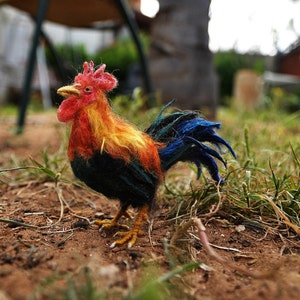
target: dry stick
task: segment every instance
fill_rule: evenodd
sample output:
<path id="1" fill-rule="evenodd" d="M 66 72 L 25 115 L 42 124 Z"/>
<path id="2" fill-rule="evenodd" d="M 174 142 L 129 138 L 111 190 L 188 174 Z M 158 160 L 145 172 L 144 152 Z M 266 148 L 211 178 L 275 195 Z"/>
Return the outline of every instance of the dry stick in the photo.
<path id="1" fill-rule="evenodd" d="M 62 194 L 61 190 L 58 186 L 58 181 L 56 181 L 55 184 L 55 190 L 57 194 L 60 204 L 60 216 L 58 220 L 53 224 L 44 226 L 38 227 L 38 229 L 45 229 L 50 228 L 58 224 L 62 220 L 64 211 L 64 203 Z"/>
<path id="2" fill-rule="evenodd" d="M 64 245 L 66 241 L 70 239 L 73 235 L 73 230 L 68 236 L 64 237 L 61 241 L 56 244 L 58 248 L 59 247 L 60 247 Z"/>
<path id="3" fill-rule="evenodd" d="M 218 198 L 218 202 L 215 208 L 214 209 L 214 210 L 204 214 L 203 217 L 208 218 L 213 216 L 218 212 L 221 207 L 222 206 L 224 197 L 221 195 L 220 188 L 220 183 L 216 185 L 217 192 Z"/>
<path id="4" fill-rule="evenodd" d="M 48 228 L 52 227 L 57 224 L 62 220 L 64 212 L 64 205 L 68 208 L 72 215 L 85 220 L 88 221 L 89 225 L 91 223 L 89 219 L 85 217 L 79 215 L 74 212 L 74 211 L 65 200 L 63 195 L 61 187 L 60 188 L 59 183 L 57 180 L 55 183 L 55 191 L 59 200 L 60 204 L 60 215 L 59 219 L 55 223 L 48 226 L 39 227 L 42 229 Z"/>
<path id="5" fill-rule="evenodd" d="M 17 226 L 22 226 L 35 229 L 39 229 L 39 227 L 34 225 L 24 223 L 19 221 L 8 219 L 6 219 L 0 218 L 0 222 L 8 223 L 13 224 Z"/>
<path id="6" fill-rule="evenodd" d="M 278 207 L 270 197 L 266 196 L 265 197 L 265 198 L 270 204 L 274 210 L 279 220 L 279 218 L 281 218 L 285 224 L 294 230 L 297 235 L 300 235 L 300 229 L 297 225 L 292 223 L 282 210 Z"/>
<path id="7" fill-rule="evenodd" d="M 63 213 L 64 207 L 63 209 L 63 204 L 67 207 L 72 215 L 78 218 L 86 220 L 90 225 L 91 223 L 91 222 L 88 218 L 77 214 L 69 205 L 65 200 L 62 193 L 62 189 L 59 187 L 58 186 L 58 181 L 55 187 L 55 188 L 55 189 L 57 193 L 59 200 L 61 204 L 61 209 L 62 207 L 61 213 Z"/>
<path id="8" fill-rule="evenodd" d="M 20 170 L 31 169 L 38 169 L 38 167 L 32 166 L 25 166 L 21 167 L 17 167 L 8 169 L 1 169 L 0 172 L 1 173 L 7 172 Z"/>
<path id="9" fill-rule="evenodd" d="M 279 267 L 279 266 L 275 269 L 265 272 L 256 272 L 247 270 L 238 266 L 231 262 L 226 260 L 219 255 L 214 250 L 210 245 L 207 236 L 205 232 L 206 229 L 199 218 L 194 218 L 190 221 L 199 229 L 198 236 L 204 248 L 209 255 L 217 261 L 222 264 L 227 264 L 225 265 L 239 272 L 257 279 L 269 278 L 273 276 L 275 272 Z"/>
<path id="10" fill-rule="evenodd" d="M 59 183 L 58 180 L 55 184 L 55 190 L 57 194 L 60 204 L 60 215 L 59 219 L 56 223 L 56 224 L 60 222 L 62 220 L 64 211 L 64 201 L 62 193 L 62 189 L 59 187 Z"/>

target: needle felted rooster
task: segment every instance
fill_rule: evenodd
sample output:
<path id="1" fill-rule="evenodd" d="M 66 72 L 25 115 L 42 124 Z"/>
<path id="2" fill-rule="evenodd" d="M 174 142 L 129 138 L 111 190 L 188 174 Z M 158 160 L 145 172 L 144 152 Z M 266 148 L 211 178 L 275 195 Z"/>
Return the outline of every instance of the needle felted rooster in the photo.
<path id="1" fill-rule="evenodd" d="M 154 200 L 157 188 L 161 181 L 165 172 L 178 161 L 189 161 L 195 163 L 198 169 L 198 178 L 201 173 L 201 165 L 205 166 L 214 180 L 218 182 L 222 181 L 219 175 L 218 166 L 214 159 L 220 160 L 225 166 L 225 162 L 219 153 L 222 145 L 229 149 L 235 158 L 235 154 L 230 145 L 213 130 L 221 124 L 202 119 L 197 112 L 183 111 L 175 112 L 166 116 L 162 114 L 171 103 L 165 106 L 151 126 L 144 133 L 118 116 L 113 112 L 105 93 L 117 86 L 117 79 L 105 71 L 105 63 L 95 70 L 93 61 L 83 63 L 83 72 L 76 76 L 73 85 L 61 87 L 57 92 L 65 98 L 59 107 L 57 115 L 60 122 L 68 122 L 72 124 L 68 148 L 68 155 L 74 175 L 91 188 L 109 198 L 120 200 L 120 210 L 112 220 L 98 220 L 94 222 L 102 228 L 107 229 L 114 227 L 126 227 L 118 223 L 121 217 L 128 217 L 127 209 L 130 205 L 139 208 L 133 227 L 128 231 L 120 231 L 121 238 L 114 242 L 111 247 L 128 243 L 128 247 L 132 247 L 141 231 L 141 224 L 148 219 L 148 212 Z M 209 147 L 207 143 L 214 145 L 215 149 Z"/>

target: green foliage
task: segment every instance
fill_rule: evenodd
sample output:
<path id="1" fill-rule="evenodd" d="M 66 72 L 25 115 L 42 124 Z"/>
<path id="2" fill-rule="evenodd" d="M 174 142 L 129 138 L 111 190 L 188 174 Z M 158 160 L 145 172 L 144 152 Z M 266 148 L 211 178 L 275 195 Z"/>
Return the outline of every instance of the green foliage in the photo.
<path id="1" fill-rule="evenodd" d="M 268 108 L 271 109 L 278 111 L 285 111 L 293 113 L 293 112 L 298 111 L 300 110 L 300 91 L 297 91 L 294 93 L 289 92 L 279 87 L 272 87 L 268 92 L 268 93 L 265 98 L 265 103 Z"/>
<path id="2" fill-rule="evenodd" d="M 60 291 L 61 297 L 58 299 L 65 300 L 98 300 L 105 299 L 105 294 L 103 293 L 98 292 L 92 279 L 91 276 L 90 272 L 88 268 L 84 268 L 79 275 L 80 278 L 74 278 L 76 279 L 70 278 L 68 281 L 67 288 L 64 290 Z"/>
<path id="3" fill-rule="evenodd" d="M 96 66 L 102 63 L 105 63 L 109 72 L 113 72 L 118 79 L 119 83 L 118 87 L 116 91 L 124 89 L 125 82 L 130 66 L 138 62 L 138 55 L 136 47 L 131 38 L 124 38 L 118 40 L 109 47 L 101 50 L 93 54 L 89 54 L 86 49 L 85 45 L 81 44 L 76 45 L 62 44 L 56 45 L 55 49 L 64 62 L 64 65 L 70 73 L 70 78 L 74 77 L 78 72 L 78 68 L 81 68 L 83 62 L 86 61 L 93 60 Z M 149 38 L 145 35 L 141 35 L 140 37 L 145 50 L 147 51 L 149 47 Z M 49 63 L 53 67 L 54 61 L 48 49 L 45 54 Z"/>
<path id="4" fill-rule="evenodd" d="M 73 64 L 73 66 L 82 65 L 82 62 L 90 59 L 90 55 L 88 53 L 84 44 L 71 45 L 69 44 L 59 44 L 55 46 L 55 50 L 64 63 L 69 64 Z M 52 57 L 50 52 L 46 47 L 46 57 L 49 64 L 53 66 L 54 62 L 53 57 Z"/>
<path id="5" fill-rule="evenodd" d="M 43 299 L 73 300 L 99 300 L 106 299 L 106 292 L 98 291 L 97 289 L 89 268 L 85 267 L 79 270 L 78 274 L 71 274 L 67 276 L 62 276 L 55 274 L 44 279 L 41 284 L 34 293 L 28 300 Z M 61 288 L 57 287 L 56 283 L 60 281 L 65 281 L 65 287 Z"/>
<path id="6" fill-rule="evenodd" d="M 264 59 L 263 58 L 259 58 L 255 59 L 254 57 L 254 61 L 251 69 L 259 74 L 263 74 L 264 73 L 266 68 Z"/>
<path id="7" fill-rule="evenodd" d="M 117 88 L 114 92 L 114 94 L 126 89 L 126 80 L 130 67 L 139 61 L 139 59 L 136 47 L 131 38 L 122 38 L 124 39 L 117 40 L 114 44 L 107 48 L 98 52 L 94 56 L 93 54 L 93 59 L 96 64 L 105 63 L 107 66 L 107 70 L 114 73 L 114 74 L 118 79 L 119 83 Z M 148 52 L 149 44 L 149 39 L 145 34 L 140 36 L 144 48 Z"/>
<path id="8" fill-rule="evenodd" d="M 191 271 L 199 267 L 199 263 L 192 263 L 194 262 L 183 265 L 174 267 L 172 270 L 161 275 L 158 266 L 148 265 L 145 269 L 143 273 L 144 275 L 139 283 L 135 286 L 134 290 L 129 292 L 129 293 L 125 298 L 125 300 L 147 300 L 156 299 L 161 300 L 173 298 L 173 299 L 177 298 L 179 291 L 173 283 L 172 285 L 172 279 L 177 276 L 181 275 L 182 273 Z"/>
<path id="9" fill-rule="evenodd" d="M 250 217 L 259 223 L 263 220 L 271 226 L 275 223 L 280 213 L 297 226 L 300 226 L 299 218 L 300 208 L 300 200 L 299 196 L 300 186 L 299 176 L 300 172 L 299 157 L 300 150 L 299 119 L 299 114 L 289 115 L 272 110 L 264 111 L 239 114 L 231 114 L 231 121 L 227 122 L 229 116 L 223 116 L 225 127 L 224 125 L 225 135 L 231 136 L 230 141 L 235 141 L 233 146 L 237 153 L 238 157 L 237 161 L 231 161 L 228 167 L 230 171 L 227 181 L 227 186 L 221 192 L 228 201 L 226 204 L 226 209 L 231 215 L 238 214 L 243 217 Z M 230 122 L 235 125 L 232 129 Z M 240 191 L 244 191 L 242 197 Z M 231 128 L 231 133 L 227 131 Z"/>
<path id="10" fill-rule="evenodd" d="M 63 63 L 63 67 L 68 77 L 71 81 L 76 76 L 79 70 L 81 70 L 82 64 L 85 61 L 90 61 L 93 57 L 88 53 L 84 44 L 73 45 L 67 44 L 59 44 L 55 46 L 55 50 Z M 55 64 L 55 61 L 48 48 L 46 48 L 46 55 L 47 63 L 54 68 Z"/>
<path id="11" fill-rule="evenodd" d="M 227 52 L 219 52 L 215 53 L 214 59 L 214 63 L 219 79 L 220 96 L 223 98 L 232 96 L 233 86 L 234 77 L 236 72 L 240 69 L 247 67 L 246 59 L 242 56 L 233 51 L 229 51 Z"/>
<path id="12" fill-rule="evenodd" d="M 178 294 L 183 292 L 178 291 L 177 286 L 171 281 L 178 277 L 199 267 L 199 263 L 192 262 L 187 264 L 176 266 L 169 271 L 165 272 L 161 271 L 158 265 L 150 264 L 144 267 L 141 277 L 125 295 L 121 295 L 120 292 L 112 290 L 100 290 L 97 286 L 98 281 L 93 278 L 91 270 L 86 266 L 79 270 L 78 274 L 61 275 L 55 274 L 44 279 L 40 285 L 28 300 L 43 299 L 74 300 L 97 300 L 108 299 L 141 300 L 155 299 L 160 300 L 170 299 L 170 296 L 174 296 L 174 300 Z M 62 281 L 65 283 L 63 288 L 56 287 L 56 283 Z"/>
<path id="13" fill-rule="evenodd" d="M 9 116 L 13 116 L 17 115 L 18 111 L 16 106 L 14 105 L 8 104 L 10 105 L 1 106 L 1 118 Z"/>
<path id="14" fill-rule="evenodd" d="M 128 120 L 132 123 L 143 129 L 149 126 L 154 119 L 155 119 L 161 108 L 159 105 L 150 109 L 146 109 L 147 105 L 147 96 L 144 96 L 143 92 L 141 88 L 138 87 L 134 89 L 131 97 L 126 96 L 122 94 L 117 95 L 112 98 L 112 106 L 114 111 L 121 116 Z M 141 118 L 141 113 L 144 114 L 144 118 Z"/>
<path id="15" fill-rule="evenodd" d="M 219 82 L 220 94 L 223 104 L 228 104 L 228 98 L 232 96 L 233 92 L 233 88 L 234 80 L 235 75 L 238 70 L 246 68 L 250 69 L 260 74 L 264 72 L 265 68 L 265 63 L 263 59 L 254 55 L 248 55 L 236 53 L 235 51 L 231 50 L 232 51 L 220 52 L 215 53 L 214 58 L 214 63 L 217 73 L 219 77 Z"/>
<path id="16" fill-rule="evenodd" d="M 138 56 L 135 45 L 130 38 L 125 38 L 119 40 L 109 47 L 96 53 L 93 57 L 96 64 L 105 63 L 107 66 L 108 70 L 115 72 L 117 77 L 122 81 L 126 77 L 129 66 L 138 61 Z M 148 43 L 146 37 L 142 35 L 142 40 L 145 47 Z"/>
<path id="17" fill-rule="evenodd" d="M 58 152 L 54 154 L 49 153 L 48 149 L 43 149 L 40 154 L 42 162 L 39 161 L 30 157 L 27 159 L 21 160 L 16 157 L 12 156 L 5 169 L 0 169 L 0 183 L 8 184 L 14 180 L 16 181 L 29 180 L 35 180 L 41 182 L 48 181 L 52 181 L 56 182 L 61 181 L 67 181 L 61 178 L 62 174 L 65 174 L 68 169 L 68 164 L 63 157 L 62 153 L 66 148 L 62 139 L 62 145 Z M 11 174 L 15 174 L 14 176 Z"/>

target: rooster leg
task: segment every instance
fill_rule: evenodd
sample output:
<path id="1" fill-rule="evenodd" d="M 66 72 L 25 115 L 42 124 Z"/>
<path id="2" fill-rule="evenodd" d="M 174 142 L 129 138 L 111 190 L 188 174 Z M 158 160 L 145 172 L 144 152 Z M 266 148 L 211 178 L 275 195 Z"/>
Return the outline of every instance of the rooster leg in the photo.
<path id="1" fill-rule="evenodd" d="M 122 206 L 118 213 L 117 214 L 113 219 L 109 220 L 110 219 L 100 220 L 95 220 L 94 224 L 99 225 L 100 227 L 99 231 L 101 231 L 104 229 L 108 229 L 117 228 L 115 227 L 121 228 L 128 229 L 128 226 L 124 225 L 126 224 L 121 224 L 118 222 L 121 217 L 123 216 L 127 218 L 131 218 L 130 214 L 127 211 L 127 206 Z"/>
<path id="2" fill-rule="evenodd" d="M 122 245 L 128 242 L 128 248 L 131 248 L 135 243 L 138 236 L 139 235 L 143 233 L 143 232 L 140 228 L 144 221 L 148 220 L 148 213 L 149 207 L 147 204 L 143 205 L 139 211 L 135 221 L 133 227 L 130 231 L 126 232 L 117 232 L 116 235 L 120 235 L 124 236 L 120 239 L 111 244 L 110 248 L 113 248 L 118 245 Z"/>

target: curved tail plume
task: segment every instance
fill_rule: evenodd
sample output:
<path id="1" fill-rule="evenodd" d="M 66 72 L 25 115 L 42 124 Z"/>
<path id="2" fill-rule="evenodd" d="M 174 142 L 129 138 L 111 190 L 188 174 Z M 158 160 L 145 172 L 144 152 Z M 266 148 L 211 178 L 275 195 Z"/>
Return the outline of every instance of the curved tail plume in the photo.
<path id="1" fill-rule="evenodd" d="M 220 129 L 221 123 L 208 121 L 200 117 L 199 113 L 187 111 L 177 112 L 164 116 L 163 113 L 168 107 L 174 103 L 174 99 L 166 105 L 161 111 L 156 119 L 146 131 L 156 141 L 165 143 L 165 147 L 159 151 L 162 166 L 163 170 L 167 170 L 178 161 L 189 161 L 196 164 L 198 171 L 198 178 L 200 177 L 202 170 L 202 165 L 207 168 L 212 178 L 218 182 L 223 182 L 219 174 L 219 169 L 215 159 L 220 160 L 226 167 L 226 163 L 222 156 L 222 146 L 228 149 L 234 157 L 236 157 L 235 153 L 229 143 L 221 137 L 215 132 L 215 129 Z"/>

